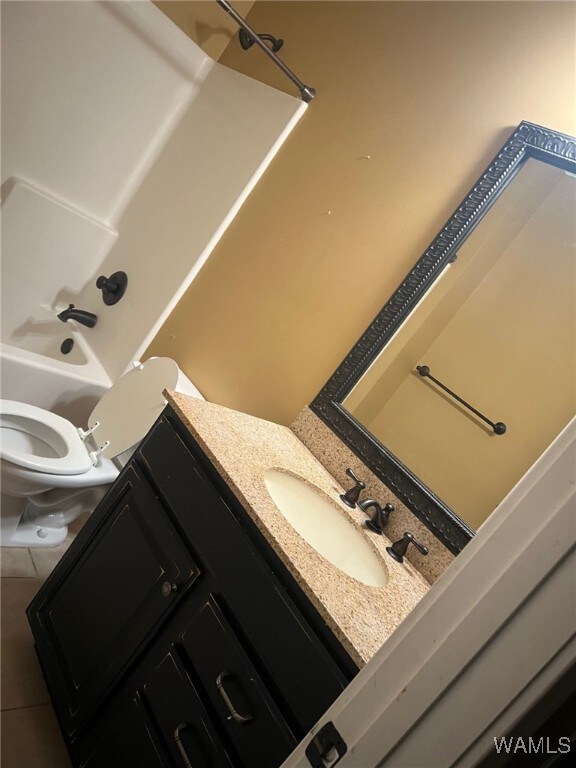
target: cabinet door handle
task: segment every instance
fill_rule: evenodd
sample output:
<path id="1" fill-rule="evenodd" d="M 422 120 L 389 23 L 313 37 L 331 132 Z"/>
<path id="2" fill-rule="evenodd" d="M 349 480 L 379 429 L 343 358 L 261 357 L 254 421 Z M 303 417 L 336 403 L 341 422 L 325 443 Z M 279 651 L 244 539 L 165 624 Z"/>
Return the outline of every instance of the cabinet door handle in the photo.
<path id="1" fill-rule="evenodd" d="M 232 703 L 224 687 L 224 680 L 231 675 L 228 671 L 222 671 L 218 676 L 216 680 L 216 686 L 230 714 L 228 719 L 232 719 L 236 722 L 241 724 L 246 723 L 252 720 L 252 715 L 243 715 L 238 712 Z"/>
<path id="2" fill-rule="evenodd" d="M 189 759 L 183 744 L 182 744 L 180 739 L 180 735 L 182 731 L 189 727 L 188 723 L 184 722 L 179 724 L 175 730 L 173 736 L 177 747 L 183 760 L 185 768 L 193 768 L 193 767 Z"/>

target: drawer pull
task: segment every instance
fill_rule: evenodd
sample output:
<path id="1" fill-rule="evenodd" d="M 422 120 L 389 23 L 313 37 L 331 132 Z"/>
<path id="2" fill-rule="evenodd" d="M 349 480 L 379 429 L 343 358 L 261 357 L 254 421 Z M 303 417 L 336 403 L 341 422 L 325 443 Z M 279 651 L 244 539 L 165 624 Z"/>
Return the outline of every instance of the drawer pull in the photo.
<path id="1" fill-rule="evenodd" d="M 230 714 L 228 719 L 232 719 L 236 722 L 241 724 L 246 723 L 252 720 L 252 715 L 243 715 L 239 713 L 233 705 L 224 687 L 224 680 L 231 675 L 228 671 L 223 671 L 218 676 L 216 680 L 216 686 Z"/>
<path id="2" fill-rule="evenodd" d="M 162 595 L 166 597 L 173 593 L 177 591 L 178 588 L 176 584 L 167 581 L 162 584 L 161 591 L 162 589 Z"/>
<path id="3" fill-rule="evenodd" d="M 193 768 L 193 767 L 188 757 L 185 749 L 180 739 L 180 735 L 182 731 L 189 727 L 188 723 L 184 722 L 179 724 L 175 730 L 173 736 L 177 747 L 183 760 L 185 768 Z"/>

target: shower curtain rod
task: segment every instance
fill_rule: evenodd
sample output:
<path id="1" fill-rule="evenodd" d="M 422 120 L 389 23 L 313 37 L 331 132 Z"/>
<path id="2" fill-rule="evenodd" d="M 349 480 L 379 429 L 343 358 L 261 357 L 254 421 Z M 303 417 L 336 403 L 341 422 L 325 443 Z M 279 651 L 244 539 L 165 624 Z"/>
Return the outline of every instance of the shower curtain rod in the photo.
<path id="1" fill-rule="evenodd" d="M 305 85 L 284 63 L 260 38 L 258 35 L 234 9 L 227 0 L 215 0 L 236 22 L 241 28 L 245 30 L 254 41 L 277 65 L 284 73 L 298 88 L 300 92 L 302 100 L 307 103 L 311 101 L 315 96 L 315 89 Z"/>

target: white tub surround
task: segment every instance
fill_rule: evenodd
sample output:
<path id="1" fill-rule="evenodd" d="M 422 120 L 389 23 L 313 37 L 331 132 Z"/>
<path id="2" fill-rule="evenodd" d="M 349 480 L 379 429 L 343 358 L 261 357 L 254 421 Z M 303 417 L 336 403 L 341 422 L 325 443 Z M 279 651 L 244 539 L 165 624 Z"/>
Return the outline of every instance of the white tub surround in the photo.
<path id="1" fill-rule="evenodd" d="M 74 331 L 83 336 L 106 379 L 116 380 L 146 348 L 214 248 L 250 192 L 307 107 L 303 102 L 215 63 L 149 0 L 134 2 L 54 2 L 2 3 L 2 192 L 6 231 L 3 238 L 3 277 L 2 341 L 33 352 L 56 347 Z M 118 305 L 105 306 L 95 280 L 121 270 L 128 274 L 128 290 Z M 56 320 L 55 315 L 69 304 L 98 315 L 97 326 L 88 329 Z"/>
<path id="2" fill-rule="evenodd" d="M 103 275 L 122 268 L 128 274 L 129 284 L 126 294 L 116 306 L 101 311 L 102 304 L 93 287 L 95 274 L 78 297 L 78 305 L 99 312 L 99 324 L 90 332 L 90 342 L 100 360 L 113 377 L 119 375 L 132 358 L 140 358 L 203 265 L 307 107 L 305 103 L 217 64 L 206 78 L 201 89 L 123 217 L 119 238 L 101 268 Z M 113 348 L 109 344 L 110 337 L 116 339 Z"/>
<path id="3" fill-rule="evenodd" d="M 117 237 L 115 230 L 26 183 L 11 179 L 2 203 L 2 342 L 43 354 L 47 343 L 59 348 L 58 342 L 70 335 L 71 325 L 65 325 L 56 318 L 57 311 L 76 301 L 75 297 L 86 283 L 86 275 L 97 269 Z M 46 265 L 36 269 L 36 255 L 46 255 Z"/>
<path id="4" fill-rule="evenodd" d="M 100 221 L 115 224 L 138 188 L 215 62 L 174 26 L 151 2 L 48 2 L 2 3 L 2 178 L 18 177 L 28 181 Z"/>

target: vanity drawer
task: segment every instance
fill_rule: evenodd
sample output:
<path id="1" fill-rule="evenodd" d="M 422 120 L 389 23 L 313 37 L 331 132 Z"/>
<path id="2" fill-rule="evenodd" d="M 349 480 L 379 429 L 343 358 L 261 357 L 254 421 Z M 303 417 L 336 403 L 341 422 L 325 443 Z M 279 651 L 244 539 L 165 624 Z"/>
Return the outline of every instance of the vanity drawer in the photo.
<path id="1" fill-rule="evenodd" d="M 216 722 L 225 732 L 239 760 L 233 764 L 253 768 L 258 765 L 273 768 L 280 765 L 298 743 L 290 731 L 240 643 L 216 603 L 215 598 L 212 594 L 206 603 L 193 619 L 182 637 L 181 642 L 215 714 Z"/>
<path id="2" fill-rule="evenodd" d="M 169 423 L 162 418 L 155 426 L 141 449 L 160 494 L 182 527 L 182 535 L 189 540 L 190 546 L 206 571 L 216 578 L 219 589 L 254 650 L 261 673 L 269 685 L 273 684 L 303 731 L 309 730 L 343 690 L 349 681 L 295 604 L 215 486 Z M 237 515 L 247 514 L 241 509 Z"/>
<path id="3" fill-rule="evenodd" d="M 189 676 L 183 667 L 173 646 L 148 678 L 143 690 L 143 694 L 153 718 L 159 729 L 163 734 L 168 751 L 176 766 L 186 766 L 186 760 L 195 768 L 235 768 L 233 763 L 217 734 Z"/>

